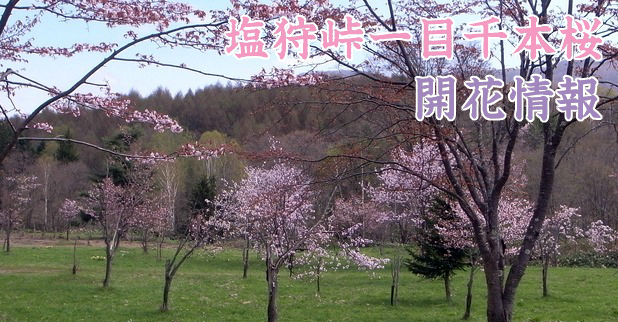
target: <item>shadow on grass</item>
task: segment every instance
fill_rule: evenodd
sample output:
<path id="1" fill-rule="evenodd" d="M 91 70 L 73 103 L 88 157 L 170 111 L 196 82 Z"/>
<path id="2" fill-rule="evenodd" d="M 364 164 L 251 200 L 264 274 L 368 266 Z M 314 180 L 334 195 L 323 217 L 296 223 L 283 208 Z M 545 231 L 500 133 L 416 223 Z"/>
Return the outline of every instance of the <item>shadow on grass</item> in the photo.
<path id="1" fill-rule="evenodd" d="M 406 307 L 421 307 L 426 308 L 430 307 L 441 308 L 452 306 L 443 298 L 418 297 L 406 298 L 399 298 L 396 306 L 392 306 L 390 303 L 390 298 L 373 297 L 371 298 L 364 298 L 353 302 L 354 304 L 359 305 L 380 305 L 388 307 L 395 307 L 401 306 Z"/>

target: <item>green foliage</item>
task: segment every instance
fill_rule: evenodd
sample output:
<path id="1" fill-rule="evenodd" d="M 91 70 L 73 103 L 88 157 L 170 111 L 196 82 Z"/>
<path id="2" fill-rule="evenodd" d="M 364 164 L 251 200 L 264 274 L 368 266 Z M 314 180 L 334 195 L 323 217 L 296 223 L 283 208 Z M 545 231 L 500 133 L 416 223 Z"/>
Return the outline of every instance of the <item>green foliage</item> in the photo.
<path id="1" fill-rule="evenodd" d="M 72 142 L 60 141 L 54 155 L 55 159 L 62 164 L 66 164 L 80 160 L 75 146 Z M 70 129 L 67 129 L 63 137 L 67 139 L 72 139 L 72 135 Z"/>
<path id="2" fill-rule="evenodd" d="M 109 176 L 116 185 L 124 185 L 129 181 L 128 177 L 130 172 L 133 167 L 133 161 L 122 157 L 114 156 L 109 156 L 104 173 L 99 173 L 96 177 L 97 181 Z M 129 152 L 132 144 L 136 143 L 139 138 L 143 135 L 143 130 L 136 126 L 129 126 L 122 129 L 111 136 L 104 139 L 106 147 L 113 151 L 124 153 Z"/>
<path id="3" fill-rule="evenodd" d="M 128 152 L 132 144 L 136 142 L 139 138 L 143 136 L 144 132 L 140 127 L 136 126 L 123 127 L 120 131 L 119 131 L 111 136 L 104 139 L 105 145 L 110 149 L 117 152 Z"/>
<path id="4" fill-rule="evenodd" d="M 185 234 L 187 231 L 189 221 L 196 216 L 204 216 L 205 220 L 209 218 L 213 215 L 215 210 L 214 205 L 214 201 L 216 194 L 216 179 L 212 176 L 201 175 L 194 184 L 189 187 L 187 196 L 186 213 L 183 217 L 177 217 L 177 221 L 175 225 L 176 229 L 176 234 L 181 235 Z"/>
<path id="5" fill-rule="evenodd" d="M 10 142 L 12 135 L 12 131 L 8 122 L 3 122 L 1 123 L 0 124 L 0 150 L 3 150 L 8 143 Z"/>
<path id="6" fill-rule="evenodd" d="M 213 176 L 208 177 L 204 175 L 202 175 L 193 189 L 190 196 L 189 202 L 192 213 L 203 213 L 207 219 L 211 217 L 212 214 L 214 214 L 214 200 L 216 193 L 216 182 Z"/>
<path id="7" fill-rule="evenodd" d="M 15 147 L 15 151 L 23 154 L 33 158 L 40 156 L 45 147 L 44 143 L 41 147 L 41 143 L 34 143 L 31 141 L 19 140 Z M 13 132 L 8 122 L 0 122 L 0 151 L 4 149 L 5 146 L 9 144 L 13 136 Z M 15 120 L 12 121 L 15 122 Z"/>
<path id="8" fill-rule="evenodd" d="M 454 271 L 462 269 L 466 266 L 467 253 L 465 249 L 452 247 L 445 244 L 444 238 L 439 232 L 435 226 L 438 219 L 449 220 L 453 220 L 456 218 L 449 204 L 440 198 L 435 198 L 426 215 L 423 216 L 426 227 L 418 232 L 418 252 L 412 247 L 407 248 L 408 252 L 413 258 L 406 260 L 406 265 L 410 271 L 426 278 L 447 278 L 453 275 Z"/>
<path id="9" fill-rule="evenodd" d="M 614 268 L 618 268 L 618 252 L 613 252 L 605 254 L 594 252 L 580 252 L 560 257 L 558 263 L 560 266 L 577 267 L 585 267 Z"/>

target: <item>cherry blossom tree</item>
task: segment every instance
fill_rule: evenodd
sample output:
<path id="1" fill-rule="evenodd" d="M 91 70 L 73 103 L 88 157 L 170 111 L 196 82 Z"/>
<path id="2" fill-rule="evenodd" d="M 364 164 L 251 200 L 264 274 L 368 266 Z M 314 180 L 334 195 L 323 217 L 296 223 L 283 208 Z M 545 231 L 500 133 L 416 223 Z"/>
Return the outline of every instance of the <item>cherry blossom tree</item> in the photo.
<path id="1" fill-rule="evenodd" d="M 561 206 L 557 212 L 547 219 L 543 227 L 535 248 L 540 257 L 542 265 L 542 273 L 543 297 L 548 296 L 548 287 L 547 280 L 550 260 L 560 254 L 560 249 L 567 242 L 576 243 L 578 238 L 584 237 L 582 229 L 577 226 L 577 219 L 581 217 L 578 212 L 580 209 Z"/>
<path id="2" fill-rule="evenodd" d="M 392 155 L 395 165 L 388 165 L 381 168 L 377 176 L 379 180 L 379 185 L 367 188 L 369 197 L 375 202 L 389 208 L 391 210 L 383 212 L 380 221 L 394 226 L 399 235 L 399 244 L 407 244 L 412 240 L 414 230 L 421 224 L 420 217 L 434 195 L 440 191 L 430 183 L 443 177 L 439 156 L 439 151 L 433 146 L 425 142 L 420 142 L 408 152 L 398 148 Z M 424 174 L 425 180 L 421 179 L 411 172 Z"/>
<path id="3" fill-rule="evenodd" d="M 358 235 L 360 224 L 355 223 L 351 226 L 343 224 L 338 226 L 336 212 L 327 219 L 324 212 L 320 213 L 316 212 L 317 191 L 310 189 L 310 179 L 299 168 L 283 163 L 277 163 L 269 168 L 260 168 L 250 167 L 246 169 L 247 177 L 232 187 L 234 201 L 230 213 L 233 217 L 233 222 L 239 225 L 241 235 L 249 234 L 257 249 L 261 252 L 266 264 L 266 277 L 268 285 L 268 300 L 267 315 L 269 321 L 278 321 L 277 305 L 278 285 L 278 275 L 280 268 L 288 262 L 292 256 L 297 256 L 302 263 L 306 261 L 302 258 L 319 257 L 324 258 L 326 251 L 323 247 L 334 240 L 352 261 L 359 265 L 371 268 L 380 266 L 382 262 L 361 253 L 358 248 L 368 241 Z M 329 198 L 333 196 L 334 188 Z"/>
<path id="4" fill-rule="evenodd" d="M 443 195 L 449 197 L 444 191 L 444 183 L 447 179 L 438 150 L 432 145 L 421 140 L 407 152 L 398 148 L 392 156 L 393 164 L 383 166 L 378 173 L 379 185 L 369 188 L 369 195 L 381 204 L 406 210 L 398 214 L 388 211 L 382 214 L 381 221 L 399 220 L 406 218 L 412 229 L 419 229 L 423 224 L 422 217 L 425 211 L 425 206 L 432 197 Z M 506 190 L 505 196 L 500 200 L 498 209 L 500 221 L 501 241 L 503 245 L 505 258 L 512 257 L 517 251 L 523 240 L 526 227 L 532 215 L 533 208 L 525 192 L 528 182 L 526 177 L 523 173 L 523 165 L 512 168 L 515 174 Z M 474 238 L 473 229 L 466 215 L 457 202 L 451 199 L 451 206 L 454 210 L 457 219 L 451 220 L 445 220 L 437 218 L 436 228 L 446 247 L 468 250 L 470 267 L 466 311 L 463 318 L 469 318 L 471 307 L 473 281 L 476 269 L 479 264 L 478 251 Z"/>
<path id="5" fill-rule="evenodd" d="M 422 180 L 407 171 L 417 171 L 436 181 L 442 174 L 439 162 L 439 153 L 433 146 L 420 142 L 408 152 L 398 148 L 391 157 L 399 164 L 393 165 L 387 165 L 381 168 L 378 174 L 379 185 L 366 187 L 368 194 L 372 201 L 384 208 L 379 211 L 373 211 L 379 223 L 385 224 L 396 232 L 399 237 L 395 245 L 395 254 L 392 262 L 391 305 L 396 305 L 399 285 L 399 278 L 401 265 L 403 258 L 403 246 L 410 244 L 414 239 L 415 233 L 423 223 L 423 216 L 432 197 L 439 191 L 427 181 Z"/>
<path id="6" fill-rule="evenodd" d="M 396 40 L 379 42 L 364 41 L 359 48 L 367 59 L 359 62 L 348 60 L 342 52 L 345 48 L 324 48 L 317 45 L 312 46 L 310 67 L 329 61 L 348 71 L 344 76 L 347 81 L 355 76 L 366 81 L 359 85 L 337 86 L 339 78 L 327 78 L 317 81 L 325 91 L 332 89 L 320 104 L 328 102 L 351 109 L 357 107 L 361 119 L 386 119 L 370 134 L 360 138 L 367 148 L 355 153 L 331 155 L 327 158 L 349 158 L 383 165 L 386 159 L 360 153 L 381 145 L 404 146 L 425 137 L 438 149 L 446 180 L 441 187 L 443 192 L 458 202 L 472 228 L 476 245 L 483 260 L 487 290 L 487 319 L 491 321 L 512 321 L 516 293 L 545 220 L 549 213 L 556 171 L 564 155 L 560 147 L 567 131 L 577 120 L 566 118 L 553 107 L 548 115 L 551 120 L 540 124 L 542 153 L 538 157 L 541 169 L 535 196 L 531 196 L 532 214 L 525 229 L 525 234 L 507 271 L 505 260 L 499 206 L 512 174 L 516 151 L 526 124 L 514 115 L 515 105 L 508 98 L 509 86 L 507 77 L 510 42 L 525 44 L 526 39 L 516 31 L 527 25 L 531 15 L 539 24 L 549 24 L 562 29 L 564 15 L 612 22 L 618 15 L 611 2 L 593 2 L 575 6 L 571 0 L 567 3 L 548 0 L 523 2 L 517 1 L 469 1 L 449 3 L 387 0 L 381 9 L 370 1 L 348 4 L 334 4 L 281 0 L 270 3 L 236 0 L 234 9 L 253 18 L 268 21 L 277 17 L 301 14 L 324 30 L 328 17 L 339 22 L 339 27 L 344 27 L 344 17 L 347 13 L 360 24 L 365 33 L 407 31 L 413 36 L 411 41 Z M 420 122 L 416 121 L 415 76 L 454 75 L 459 81 L 488 74 L 498 75 L 506 85 L 502 89 L 498 107 L 504 110 L 505 118 L 499 121 L 472 120 L 463 116 L 452 122 L 432 116 L 426 117 Z M 452 65 L 443 58 L 437 58 L 431 67 L 421 59 L 422 18 L 450 18 L 463 14 L 480 19 L 493 15 L 502 19 L 495 27 L 506 34 L 510 40 L 494 39 L 492 56 L 499 69 L 496 73 L 486 69 L 476 44 L 454 40 Z M 527 80 L 538 73 L 551 82 L 556 81 L 558 63 L 565 57 L 553 51 L 541 52 L 527 50 L 519 52 L 514 73 Z M 571 59 L 566 65 L 566 75 L 588 78 L 617 60 L 618 52 L 610 41 L 598 47 L 601 57 L 585 57 L 579 69 Z M 562 33 L 555 32 L 538 38 L 560 49 Z M 461 106 L 469 96 L 469 90 L 460 86 L 456 90 L 455 106 Z M 615 32 L 614 24 L 604 24 L 593 35 L 606 38 Z M 605 108 L 617 99 L 614 94 L 599 99 L 597 108 Z M 266 27 L 267 39 L 276 39 L 270 32 L 275 30 L 274 22 Z M 292 84 L 289 77 L 280 77 L 275 86 Z M 276 75 L 286 75 L 285 71 L 278 71 Z"/>
<path id="7" fill-rule="evenodd" d="M 2 225 L 5 235 L 4 248 L 8 254 L 11 249 L 10 239 L 12 231 L 22 225 L 23 219 L 23 215 L 28 208 L 28 204 L 31 199 L 31 191 L 38 186 L 36 177 L 18 174 L 5 177 L 6 185 L 6 189 L 5 193 L 7 202 L 3 203 L 2 208 L 0 208 L 0 225 Z"/>
<path id="8" fill-rule="evenodd" d="M 70 222 L 78 216 L 80 212 L 80 208 L 78 202 L 74 200 L 69 199 L 65 199 L 58 212 L 62 221 L 66 223 L 66 239 L 69 240 L 70 226 L 71 228 Z"/>
<path id="9" fill-rule="evenodd" d="M 155 234 L 159 238 L 169 232 L 171 227 L 171 218 L 169 209 L 163 205 L 163 203 L 158 199 L 159 195 L 158 193 L 154 193 L 153 197 L 148 198 L 146 202 L 138 208 L 132 227 L 141 232 L 141 241 L 143 253 L 147 254 L 149 250 L 149 243 L 151 234 Z M 160 245 L 158 241 L 157 245 Z"/>
<path id="10" fill-rule="evenodd" d="M 321 221 L 317 220 L 313 222 L 315 193 L 309 190 L 309 179 L 301 173 L 300 169 L 283 164 L 277 164 L 270 169 L 247 168 L 247 177 L 238 184 L 235 191 L 238 206 L 234 214 L 248 225 L 243 226 L 251 229 L 246 231 L 262 252 L 266 265 L 266 274 L 268 286 L 268 304 L 267 315 L 269 321 L 278 321 L 277 305 L 278 281 L 277 276 L 280 268 L 288 261 L 291 256 L 302 249 L 310 251 L 320 248 L 323 242 L 330 237 L 323 232 L 326 230 Z"/>
<path id="11" fill-rule="evenodd" d="M 141 240 L 143 252 L 148 254 L 150 237 L 153 233 L 157 235 L 164 234 L 170 230 L 171 222 L 173 216 L 170 210 L 171 205 L 167 196 L 168 191 L 165 186 L 157 185 L 161 182 L 157 176 L 159 168 L 158 164 L 148 161 L 139 160 L 131 162 L 128 166 L 128 181 L 123 187 L 131 210 L 135 213 L 131 219 L 130 224 L 132 228 L 140 231 L 142 236 Z M 161 161 L 162 164 L 167 161 Z"/>
<path id="12" fill-rule="evenodd" d="M 174 231 L 174 218 L 173 214 L 174 212 L 171 208 L 170 204 L 164 201 L 156 204 L 158 204 L 158 209 L 154 209 L 150 220 L 152 223 L 152 230 L 155 235 L 157 239 L 157 260 L 161 260 L 162 256 L 163 243 L 164 243 L 166 237 L 169 237 Z"/>
<path id="13" fill-rule="evenodd" d="M 129 218 L 127 218 L 131 213 L 125 213 L 125 204 L 123 198 L 124 191 L 121 187 L 114 184 L 111 178 L 106 178 L 101 182 L 95 184 L 89 191 L 84 201 L 84 208 L 86 212 L 96 219 L 101 226 L 104 238 L 106 258 L 106 266 L 105 277 L 103 281 L 103 287 L 108 287 L 110 282 L 111 276 L 112 263 L 121 238 L 129 230 Z"/>
<path id="14" fill-rule="evenodd" d="M 106 250 L 106 271 L 103 286 L 108 288 L 111 276 L 112 263 L 122 237 L 126 235 L 132 227 L 151 227 L 153 219 L 161 215 L 162 210 L 157 208 L 154 180 L 154 174 L 152 166 L 147 163 L 139 162 L 134 162 L 124 184 L 115 184 L 111 178 L 107 177 L 100 182 L 94 184 L 84 199 L 82 208 L 96 219 L 102 228 Z"/>
<path id="15" fill-rule="evenodd" d="M 604 253 L 611 249 L 612 245 L 618 238 L 616 231 L 610 227 L 604 224 L 602 220 L 598 220 L 591 223 L 589 227 L 585 232 L 585 236 L 586 236 L 589 243 L 595 251 L 600 253 Z"/>

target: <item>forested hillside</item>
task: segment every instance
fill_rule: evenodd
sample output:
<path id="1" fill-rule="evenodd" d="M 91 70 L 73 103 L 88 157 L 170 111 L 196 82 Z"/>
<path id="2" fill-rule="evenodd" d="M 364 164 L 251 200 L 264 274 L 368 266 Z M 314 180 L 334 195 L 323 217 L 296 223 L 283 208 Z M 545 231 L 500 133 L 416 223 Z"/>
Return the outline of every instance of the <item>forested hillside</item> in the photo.
<path id="1" fill-rule="evenodd" d="M 417 130 L 414 124 L 397 124 L 398 129 L 385 128 L 391 115 L 381 112 L 370 98 L 339 96 L 353 84 L 364 86 L 356 80 L 348 79 L 328 88 L 310 87 L 295 87 L 272 89 L 257 89 L 231 85 L 213 85 L 194 92 L 172 93 L 162 88 L 143 98 L 134 91 L 126 96 L 136 108 L 154 110 L 170 115 L 184 127 L 183 133 L 159 133 L 137 124 L 129 124 L 113 118 L 100 117 L 102 112 L 82 109 L 80 118 L 48 111 L 40 115 L 37 121 L 58 124 L 52 133 L 43 136 L 60 136 L 97 144 L 114 151 L 143 153 L 153 151 L 171 153 L 184 143 L 198 141 L 203 144 L 213 146 L 228 144 L 255 157 L 267 150 L 275 140 L 289 157 L 305 160 L 317 160 L 329 155 L 361 151 L 366 143 L 391 133 L 394 144 L 375 144 L 365 157 L 376 159 L 388 159 L 397 141 L 397 133 Z M 618 186 L 615 175 L 618 171 L 618 133 L 609 118 L 602 123 L 586 122 L 576 124 L 568 134 L 567 142 L 560 153 L 561 162 L 558 167 L 557 190 L 553 197 L 553 204 L 580 207 L 585 225 L 600 218 L 614 228 L 618 228 Z M 65 198 L 73 198 L 85 190 L 93 179 L 109 175 L 118 165 L 119 159 L 101 151 L 73 143 L 21 141 L 18 150 L 3 167 L 9 172 L 34 174 L 45 183 L 36 188 L 49 190 L 34 195 L 31 214 L 25 222 L 26 228 L 61 230 L 57 211 Z M 177 207 L 180 213 L 191 207 L 192 194 L 198 185 L 213 176 L 220 190 L 226 182 L 234 182 L 243 176 L 244 165 L 263 161 L 262 159 L 230 154 L 206 161 L 183 159 L 173 163 L 179 170 L 180 179 Z M 358 175 L 348 177 L 341 186 L 341 195 L 361 194 L 359 182 L 375 182 L 376 165 L 364 165 L 360 160 L 333 161 L 311 166 L 320 179 L 330 179 L 333 173 L 344 170 Z M 539 124 L 530 124 L 517 148 L 516 159 L 529 179 L 529 187 L 535 187 L 541 165 L 529 160 L 541 160 L 532 156 L 540 153 L 542 139 Z M 352 99 L 366 102 L 352 107 L 342 102 Z M 6 140 L 9 130 L 4 123 L 0 140 Z"/>

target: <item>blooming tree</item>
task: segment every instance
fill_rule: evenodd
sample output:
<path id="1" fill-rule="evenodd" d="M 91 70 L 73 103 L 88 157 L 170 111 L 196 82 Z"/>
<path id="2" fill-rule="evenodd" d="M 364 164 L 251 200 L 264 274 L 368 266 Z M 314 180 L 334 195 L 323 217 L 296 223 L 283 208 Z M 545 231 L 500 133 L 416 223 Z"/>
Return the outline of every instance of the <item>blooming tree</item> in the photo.
<path id="1" fill-rule="evenodd" d="M 104 238 L 106 257 L 106 268 L 105 277 L 103 281 L 103 286 L 108 287 L 110 282 L 111 276 L 112 263 L 121 238 L 129 230 L 129 217 L 131 213 L 125 213 L 125 204 L 123 198 L 124 191 L 121 187 L 114 184 L 111 178 L 105 178 L 102 182 L 94 184 L 87 194 L 84 201 L 84 210 L 99 222 L 101 226 Z"/>
<path id="2" fill-rule="evenodd" d="M 58 212 L 62 221 L 66 223 L 66 236 L 67 240 L 69 239 L 70 227 L 70 221 L 74 219 L 78 216 L 80 212 L 80 208 L 78 202 L 74 200 L 69 199 L 65 199 Z"/>
<path id="3" fill-rule="evenodd" d="M 268 285 L 268 321 L 277 321 L 277 300 L 278 284 L 277 275 L 280 269 L 292 255 L 304 248 L 308 251 L 313 251 L 320 248 L 329 237 L 324 231 L 326 230 L 321 221 L 313 221 L 315 193 L 309 190 L 308 178 L 302 174 L 300 169 L 284 164 L 277 164 L 270 169 L 247 168 L 247 177 L 238 184 L 235 190 L 235 196 L 237 203 L 234 215 L 239 218 L 238 222 L 246 223 L 242 227 L 263 253 L 263 257 L 266 262 L 266 273 Z"/>
<path id="4" fill-rule="evenodd" d="M 551 258 L 560 254 L 561 240 L 572 243 L 576 242 L 578 237 L 583 237 L 583 231 L 576 224 L 576 220 L 581 217 L 577 211 L 580 209 L 561 206 L 559 210 L 552 216 L 547 219 L 543 227 L 535 248 L 539 254 L 542 264 L 542 272 L 543 294 L 544 297 L 548 295 L 548 289 L 547 280 L 549 265 Z"/>
<path id="5" fill-rule="evenodd" d="M 585 236 L 586 236 L 589 243 L 595 251 L 600 253 L 604 253 L 611 249 L 611 245 L 618 239 L 618 236 L 615 230 L 608 226 L 604 224 L 602 220 L 598 220 L 591 223 L 589 227 L 585 232 Z"/>
<path id="6" fill-rule="evenodd" d="M 107 177 L 100 182 L 94 184 L 83 200 L 83 209 L 98 221 L 103 231 L 104 241 L 106 248 L 106 271 L 103 286 L 108 287 L 110 282 L 112 265 L 113 260 L 120 243 L 121 238 L 127 234 L 131 228 L 140 227 L 151 227 L 158 217 L 168 213 L 156 207 L 158 197 L 155 193 L 152 167 L 147 163 L 136 162 L 123 185 L 115 184 L 111 178 Z"/>
<path id="7" fill-rule="evenodd" d="M 368 187 L 368 194 L 373 201 L 386 207 L 390 210 L 382 212 L 380 221 L 394 226 L 399 235 L 399 243 L 406 244 L 412 240 L 414 230 L 421 224 L 420 217 L 434 195 L 440 191 L 434 184 L 444 175 L 440 165 L 439 151 L 425 141 L 417 144 L 408 152 L 398 148 L 392 155 L 395 165 L 388 165 L 383 167 L 378 175 L 379 185 L 372 187 Z M 422 174 L 423 179 L 419 178 L 418 174 Z"/>
<path id="8" fill-rule="evenodd" d="M 390 259 L 383 259 L 365 255 L 359 249 L 373 244 L 374 240 L 366 237 L 366 231 L 380 228 L 380 218 L 383 216 L 376 204 L 370 201 L 361 202 L 356 198 L 352 197 L 346 200 L 339 199 L 335 200 L 331 215 L 326 222 L 328 229 L 332 234 L 333 241 L 340 248 L 342 255 L 346 256 L 349 260 L 360 268 L 370 270 L 383 268 L 384 264 L 388 263 Z M 338 260 L 333 257 L 335 264 L 339 265 Z"/>
<path id="9" fill-rule="evenodd" d="M 392 154 L 392 158 L 398 164 L 392 165 L 387 165 L 381 168 L 378 174 L 379 184 L 375 186 L 363 187 L 368 190 L 368 194 L 372 201 L 383 209 L 373 212 L 377 222 L 393 229 L 398 236 L 396 249 L 392 264 L 391 305 L 396 305 L 399 283 L 400 270 L 403 257 L 403 246 L 412 242 L 416 232 L 423 223 L 422 217 L 431 199 L 439 190 L 428 180 L 423 180 L 412 173 L 421 173 L 430 180 L 437 180 L 442 174 L 439 162 L 439 153 L 433 146 L 421 141 L 409 153 L 399 148 Z"/>
<path id="10" fill-rule="evenodd" d="M 171 218 L 169 209 L 163 205 L 163 203 L 157 198 L 160 194 L 156 193 L 136 209 L 136 214 L 132 226 L 135 229 L 141 232 L 142 238 L 141 240 L 143 253 L 147 254 L 149 250 L 149 245 L 150 235 L 154 234 L 158 237 L 163 236 L 170 231 L 172 225 L 170 220 Z"/>
<path id="11" fill-rule="evenodd" d="M 422 140 L 411 148 L 410 153 L 398 148 L 392 156 L 393 163 L 382 167 L 378 175 L 379 185 L 369 188 L 369 195 L 377 202 L 387 206 L 391 209 L 404 209 L 400 213 L 396 213 L 391 210 L 383 213 L 381 221 L 392 222 L 397 222 L 404 219 L 408 222 L 411 230 L 417 229 L 423 225 L 422 217 L 425 212 L 425 208 L 432 198 L 441 195 L 449 199 L 456 218 L 452 220 L 446 220 L 434 217 L 436 229 L 440 234 L 440 238 L 446 247 L 457 249 L 467 249 L 470 256 L 471 269 L 468 284 L 468 291 L 466 312 L 463 317 L 469 318 L 470 314 L 474 273 L 479 262 L 478 258 L 478 251 L 472 226 L 461 206 L 449 195 L 447 185 L 447 176 L 444 170 L 440 153 L 428 140 Z M 504 248 L 503 258 L 514 257 L 523 240 L 526 227 L 532 215 L 533 207 L 524 191 L 528 182 L 521 165 L 513 168 L 515 174 L 505 189 L 505 196 L 499 201 L 498 210 L 500 222 L 499 226 L 501 242 Z M 484 223 L 485 218 L 480 218 L 480 222 Z M 472 202 L 469 195 L 465 197 Z M 465 175 L 460 172 L 459 176 Z"/>
<path id="12" fill-rule="evenodd" d="M 322 214 L 316 213 L 317 192 L 310 188 L 310 180 L 299 168 L 283 163 L 277 163 L 269 169 L 250 167 L 246 169 L 247 177 L 233 187 L 233 203 L 228 212 L 234 222 L 240 229 L 240 235 L 248 234 L 250 239 L 261 253 L 266 263 L 266 274 L 268 286 L 268 302 L 267 315 L 269 321 L 277 321 L 278 317 L 277 307 L 278 275 L 280 268 L 288 262 L 292 256 L 297 256 L 301 262 L 306 262 L 306 258 L 315 257 L 325 258 L 326 252 L 324 246 L 335 239 L 352 261 L 368 267 L 374 267 L 381 264 L 357 250 L 367 241 L 358 235 L 360 224 L 355 223 L 351 225 L 336 222 L 336 211 L 328 219 Z"/>
<path id="13" fill-rule="evenodd" d="M 142 238 L 141 240 L 143 252 L 148 254 L 148 244 L 151 233 L 159 234 L 169 232 L 170 222 L 174 218 L 171 216 L 169 200 L 166 195 L 168 191 L 163 187 L 158 186 L 159 181 L 157 177 L 158 164 L 148 161 L 138 160 L 132 162 L 128 168 L 128 181 L 124 186 L 125 194 L 127 198 L 128 205 L 134 213 L 130 221 L 131 227 L 141 232 Z"/>
<path id="14" fill-rule="evenodd" d="M 5 236 L 4 248 L 6 252 L 10 252 L 10 239 L 12 231 L 21 225 L 23 220 L 23 216 L 31 199 L 30 195 L 32 190 L 38 186 L 36 182 L 37 178 L 35 176 L 19 175 L 14 175 L 5 177 L 7 191 L 6 192 L 6 201 L 0 209 L 0 224 L 4 228 Z"/>
<path id="15" fill-rule="evenodd" d="M 561 160 L 561 143 L 567 131 L 576 121 L 553 109 L 546 114 L 551 120 L 540 124 L 542 154 L 538 156 L 541 169 L 535 196 L 531 196 L 532 211 L 521 242 L 508 270 L 505 261 L 499 204 L 513 174 L 514 156 L 526 122 L 515 115 L 516 104 L 508 99 L 509 87 L 507 77 L 508 59 L 516 59 L 516 74 L 527 80 L 538 73 L 550 82 L 561 81 L 556 78 L 558 63 L 563 57 L 554 50 L 538 51 L 528 41 L 541 39 L 555 48 L 560 46 L 560 33 L 534 35 L 532 24 L 542 29 L 562 27 L 560 19 L 567 14 L 577 19 L 586 18 L 612 22 L 618 14 L 613 8 L 613 2 L 585 3 L 579 6 L 551 0 L 531 1 L 469 1 L 446 3 L 434 1 L 386 1 L 386 10 L 377 9 L 371 1 L 335 4 L 320 2 L 284 0 L 262 2 L 235 0 L 237 13 L 270 22 L 278 17 L 302 14 L 320 29 L 326 29 L 328 18 L 341 21 L 347 13 L 362 25 L 364 32 L 396 33 L 403 30 L 414 36 L 410 42 L 395 39 L 379 42 L 365 41 L 358 49 L 368 56 L 360 63 L 346 59 L 342 52 L 344 48 L 311 46 L 313 59 L 306 63 L 323 64 L 323 59 L 334 62 L 349 72 L 344 77 L 357 76 L 365 81 L 357 85 L 335 86 L 341 82 L 334 78 L 320 80 L 325 91 L 324 101 L 359 110 L 360 119 L 384 119 L 372 132 L 363 135 L 366 150 L 331 156 L 384 164 L 386 160 L 368 157 L 367 151 L 386 145 L 407 147 L 422 137 L 429 137 L 439 152 L 441 164 L 446 178 L 443 192 L 458 202 L 472 228 L 475 243 L 483 260 L 487 290 L 487 319 L 493 321 L 512 321 L 516 293 L 545 220 L 549 215 L 556 170 Z M 471 15 L 481 20 L 491 15 L 500 17 L 501 22 L 494 25 L 499 36 L 491 42 L 495 49 L 490 55 L 500 66 L 498 74 L 506 86 L 495 92 L 502 94 L 492 109 L 502 109 L 504 119 L 490 122 L 480 119 L 474 122 L 464 116 L 453 122 L 431 115 L 417 123 L 416 76 L 438 76 L 449 75 L 462 82 L 473 76 L 496 74 L 487 70 L 476 44 L 455 40 L 451 48 L 452 63 L 443 58 L 421 59 L 423 27 L 422 19 L 430 18 L 444 20 L 461 14 Z M 595 40 L 588 42 L 602 54 L 599 59 L 584 54 L 581 68 L 576 68 L 573 60 L 567 63 L 566 76 L 588 78 L 618 59 L 615 45 L 609 42 L 600 45 L 596 40 L 612 35 L 616 27 L 606 23 L 594 32 Z M 471 92 L 460 86 L 451 97 L 454 106 L 461 106 Z M 443 99 L 444 95 L 437 93 L 430 101 L 435 111 L 452 102 Z M 615 95 L 598 99 L 597 109 L 605 107 L 616 99 Z M 274 22 L 263 28 L 269 37 L 276 28 Z M 511 40 L 519 52 L 516 57 L 509 54 Z M 563 49 L 575 45 L 570 37 Z M 560 29 L 572 35 L 574 28 Z M 583 46 L 576 46 L 581 54 L 587 49 Z M 421 105 L 420 115 L 428 110 Z"/>

